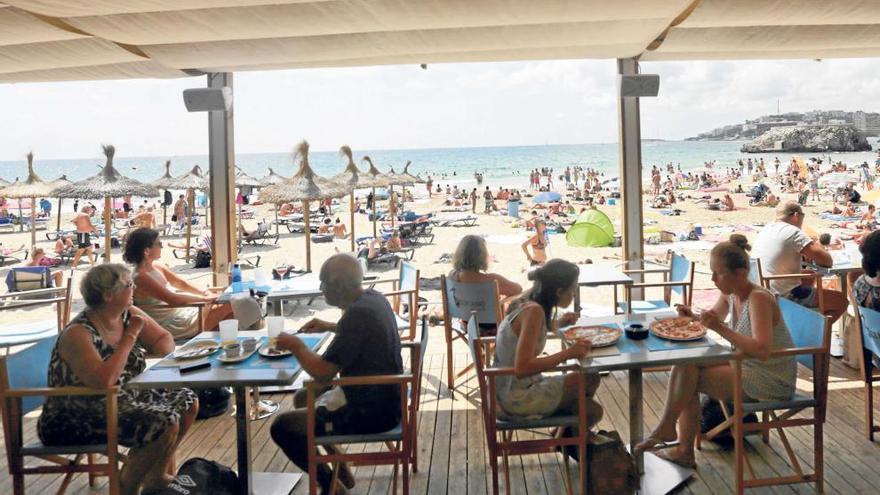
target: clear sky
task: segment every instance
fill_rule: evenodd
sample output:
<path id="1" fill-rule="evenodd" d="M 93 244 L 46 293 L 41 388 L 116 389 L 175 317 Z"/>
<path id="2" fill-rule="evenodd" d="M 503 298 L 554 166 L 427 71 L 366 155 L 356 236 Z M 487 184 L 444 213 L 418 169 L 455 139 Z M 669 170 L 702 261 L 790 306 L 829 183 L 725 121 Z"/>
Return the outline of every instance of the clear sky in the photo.
<path id="1" fill-rule="evenodd" d="M 615 62 L 609 59 L 503 63 L 430 65 L 426 71 L 416 65 L 236 73 L 235 78 L 235 118 L 236 152 L 286 152 L 303 137 L 309 139 L 314 150 L 334 150 L 344 142 L 358 149 L 412 148 L 610 142 L 617 139 L 617 114 L 615 97 Z M 172 80 L 138 80 L 0 85 L 0 107 L 3 115 L 0 127 L 0 160 L 21 159 L 30 148 L 41 158 L 73 158 L 98 156 L 99 143 L 114 143 L 122 156 L 207 154 L 207 116 L 185 112 L 181 94 L 184 88 L 205 86 L 205 77 Z M 775 112 L 778 99 L 783 112 L 829 109 L 880 111 L 880 87 L 876 59 L 642 63 L 642 71 L 661 75 L 660 96 L 642 100 L 642 129 L 645 138 L 681 139 L 719 126 Z"/>

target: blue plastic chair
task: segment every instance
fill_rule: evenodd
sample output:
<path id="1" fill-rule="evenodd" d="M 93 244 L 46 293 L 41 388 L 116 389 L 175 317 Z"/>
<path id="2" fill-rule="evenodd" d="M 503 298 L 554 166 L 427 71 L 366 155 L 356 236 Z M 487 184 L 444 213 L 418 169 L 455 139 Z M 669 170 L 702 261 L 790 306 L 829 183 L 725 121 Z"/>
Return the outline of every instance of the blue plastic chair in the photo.
<path id="1" fill-rule="evenodd" d="M 874 433 L 880 432 L 880 425 L 875 425 L 873 411 L 874 400 L 873 389 L 874 384 L 880 381 L 880 376 L 875 374 L 874 357 L 880 355 L 880 312 L 866 307 L 859 306 L 857 302 L 851 296 L 851 303 L 854 309 L 859 330 L 857 337 L 861 340 L 862 355 L 860 361 L 860 373 L 865 387 L 865 417 L 866 435 L 869 441 L 874 441 Z"/>
<path id="2" fill-rule="evenodd" d="M 625 300 L 630 302 L 618 302 L 615 310 L 619 313 L 637 313 L 637 314 L 658 312 L 668 310 L 672 305 L 672 294 L 679 296 L 681 303 L 690 306 L 692 302 L 694 272 L 695 263 L 680 255 L 673 252 L 669 267 L 664 269 L 624 270 L 627 274 L 638 273 L 646 274 L 655 273 L 663 273 L 663 282 L 649 282 L 632 284 L 624 287 L 625 293 Z M 654 300 L 632 301 L 631 293 L 633 289 L 646 289 L 649 288 L 664 288 L 664 296 L 662 300 Z"/>
<path id="3" fill-rule="evenodd" d="M 109 492 L 114 495 L 119 493 L 117 430 L 117 386 L 102 390 L 80 387 L 48 387 L 48 369 L 52 351 L 57 339 L 57 335 L 43 340 L 15 354 L 0 357 L 0 397 L 3 401 L 2 418 L 7 447 L 8 466 L 13 480 L 13 490 L 16 495 L 24 493 L 24 476 L 31 474 L 46 474 L 57 473 L 66 475 L 57 493 L 63 493 L 75 473 L 88 472 L 90 485 L 94 486 L 94 477 L 99 474 L 109 476 Z M 46 396 L 105 396 L 107 407 L 107 442 L 103 444 L 86 445 L 46 446 L 38 439 L 24 445 L 23 416 L 42 406 Z M 51 465 L 27 466 L 24 461 L 29 457 L 49 461 Z M 100 464 L 92 462 L 95 454 L 107 456 L 107 463 Z M 81 463 L 85 455 L 87 463 Z M 63 456 L 73 456 L 72 460 Z"/>
<path id="4" fill-rule="evenodd" d="M 559 366 L 547 372 L 563 372 L 572 371 L 577 373 L 580 400 L 578 414 L 560 414 L 542 418 L 518 420 L 510 419 L 499 419 L 497 412 L 500 407 L 496 398 L 496 379 L 501 376 L 514 376 L 514 368 L 485 367 L 489 350 L 494 341 L 495 337 L 480 337 L 476 311 L 467 321 L 468 344 L 476 374 L 480 397 L 480 406 L 485 428 L 492 478 L 492 493 L 497 495 L 499 491 L 498 470 L 498 457 L 502 458 L 506 485 L 509 493 L 511 486 L 509 472 L 509 456 L 552 453 L 559 449 L 564 451 L 570 448 L 577 448 L 582 462 L 578 462 L 579 481 L 581 488 L 586 486 L 589 461 L 587 455 L 587 437 L 589 430 L 587 422 L 585 378 L 579 366 Z M 513 435 L 518 430 L 533 430 L 539 428 L 576 428 L 576 434 L 572 436 L 559 436 L 549 435 L 548 438 L 536 439 L 514 440 Z M 572 486 L 573 480 L 566 476 L 568 493 L 573 493 Z M 568 475 L 568 456 L 564 455 L 565 470 Z"/>

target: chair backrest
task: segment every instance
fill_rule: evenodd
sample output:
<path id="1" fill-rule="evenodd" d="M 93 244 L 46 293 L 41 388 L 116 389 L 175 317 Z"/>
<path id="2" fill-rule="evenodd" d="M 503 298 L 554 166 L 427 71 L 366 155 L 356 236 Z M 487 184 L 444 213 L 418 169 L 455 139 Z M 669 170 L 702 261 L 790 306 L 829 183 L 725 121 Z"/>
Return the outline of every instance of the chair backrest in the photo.
<path id="1" fill-rule="evenodd" d="M 861 368 L 863 379 L 870 378 L 873 366 L 872 360 L 872 356 L 880 356 L 880 312 L 870 308 L 859 306 L 855 300 L 851 297 L 851 301 L 856 315 L 856 320 L 859 326 L 863 356 L 861 364 Z"/>
<path id="2" fill-rule="evenodd" d="M 362 271 L 362 275 L 366 275 L 368 271 L 368 262 L 366 257 L 358 257 L 357 259 L 359 264 L 361 267 Z"/>
<path id="3" fill-rule="evenodd" d="M 48 384 L 48 371 L 51 354 L 58 337 L 53 336 L 40 341 L 24 350 L 0 358 L 0 396 L 5 397 L 7 391 L 11 389 L 38 388 L 46 388 Z M 30 412 L 43 405 L 45 397 L 39 396 L 29 396 L 23 398 L 21 412 L 23 414 Z"/>
<path id="4" fill-rule="evenodd" d="M 685 282 L 689 280 L 692 282 L 692 271 L 691 269 L 692 263 L 685 257 L 676 253 L 672 253 L 670 265 L 670 281 L 675 282 Z M 682 286 L 672 286 L 669 290 L 678 295 L 682 295 L 686 288 Z"/>
<path id="5" fill-rule="evenodd" d="M 444 324 L 450 324 L 452 319 L 469 320 L 471 313 L 475 313 L 479 324 L 499 324 L 501 320 L 501 309 L 499 303 L 498 287 L 496 281 L 482 282 L 457 282 L 441 274 L 441 293 L 443 301 L 444 317 Z"/>
<path id="6" fill-rule="evenodd" d="M 400 264 L 400 268 L 399 285 L 398 290 L 413 290 L 418 291 L 419 279 L 419 269 L 413 264 L 403 260 Z"/>
<path id="7" fill-rule="evenodd" d="M 823 347 L 830 350 L 830 343 L 831 327 L 826 316 L 816 311 L 798 304 L 783 297 L 778 297 L 778 302 L 783 318 L 790 333 L 794 346 L 799 348 L 816 347 Z M 803 365 L 817 373 L 814 357 L 809 355 L 798 355 L 797 360 Z"/>
<path id="8" fill-rule="evenodd" d="M 13 267 L 7 275 L 6 280 L 7 287 L 10 292 L 14 292 L 32 290 L 43 289 L 51 287 L 53 281 L 50 268 L 45 266 L 26 266 L 24 267 Z"/>
<path id="9" fill-rule="evenodd" d="M 763 276 L 761 262 L 759 258 L 750 258 L 749 273 L 749 280 L 753 283 L 759 285 L 763 285 Z"/>

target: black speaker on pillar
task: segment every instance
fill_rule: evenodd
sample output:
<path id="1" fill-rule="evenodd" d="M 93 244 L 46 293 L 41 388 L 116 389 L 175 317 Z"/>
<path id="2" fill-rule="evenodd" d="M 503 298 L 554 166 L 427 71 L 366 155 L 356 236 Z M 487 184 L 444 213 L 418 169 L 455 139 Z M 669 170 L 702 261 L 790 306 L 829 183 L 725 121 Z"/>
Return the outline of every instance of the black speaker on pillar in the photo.
<path id="1" fill-rule="evenodd" d="M 621 97 L 657 97 L 659 90 L 659 75 L 655 74 L 637 74 L 635 75 L 618 75 L 618 83 L 619 93 Z"/>

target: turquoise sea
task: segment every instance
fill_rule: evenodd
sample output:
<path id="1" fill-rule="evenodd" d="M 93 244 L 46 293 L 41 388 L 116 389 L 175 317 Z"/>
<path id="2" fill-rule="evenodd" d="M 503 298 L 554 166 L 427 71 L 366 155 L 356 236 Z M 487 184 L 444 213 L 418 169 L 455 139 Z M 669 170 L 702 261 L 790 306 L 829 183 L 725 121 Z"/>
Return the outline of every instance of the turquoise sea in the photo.
<path id="1" fill-rule="evenodd" d="M 473 183 L 473 173 L 483 172 L 486 185 L 526 186 L 528 172 L 535 168 L 550 167 L 559 173 L 567 166 L 576 165 L 598 169 L 610 178 L 618 175 L 618 145 L 614 143 L 590 144 L 418 149 L 384 150 L 355 150 L 356 160 L 368 154 L 383 173 L 393 166 L 396 172 L 401 172 L 405 163 L 411 160 L 410 173 L 424 177 L 431 175 L 436 183 Z M 792 154 L 743 154 L 739 152 L 742 142 L 645 141 L 643 145 L 643 161 L 645 173 L 649 172 L 652 165 L 680 164 L 684 170 L 703 166 L 704 162 L 715 160 L 720 167 L 733 166 L 739 158 L 764 158 L 770 172 L 773 159 L 777 156 L 785 164 Z M 144 157 L 117 156 L 114 162 L 121 173 L 143 181 L 157 180 L 163 173 L 165 159 L 171 159 L 173 175 L 183 174 L 196 164 L 207 166 L 207 156 L 158 156 Z M 45 180 L 54 179 L 63 174 L 74 180 L 94 175 L 103 161 L 97 149 L 95 157 L 57 160 L 36 160 L 35 165 L 36 172 Z M 265 175 L 271 166 L 277 173 L 288 176 L 295 172 L 291 153 L 271 153 L 241 153 L 236 156 L 237 165 L 249 174 L 259 178 Z M 335 151 L 315 151 L 310 154 L 310 161 L 317 174 L 328 176 L 341 172 L 345 162 Z M 9 181 L 26 177 L 26 161 L 0 161 L 1 177 Z M 831 153 L 829 158 L 854 165 L 866 161 L 874 163 L 877 151 L 856 153 Z M 879 146 L 876 138 L 870 138 L 875 151 Z"/>

